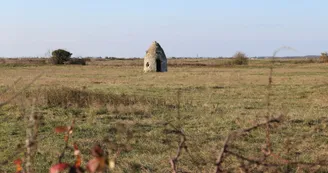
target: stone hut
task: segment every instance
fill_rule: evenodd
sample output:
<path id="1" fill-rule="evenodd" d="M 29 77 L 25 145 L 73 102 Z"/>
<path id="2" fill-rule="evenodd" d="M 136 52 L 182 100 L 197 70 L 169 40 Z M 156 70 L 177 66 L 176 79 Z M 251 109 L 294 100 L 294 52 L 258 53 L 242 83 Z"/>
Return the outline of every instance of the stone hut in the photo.
<path id="1" fill-rule="evenodd" d="M 144 58 L 144 72 L 167 72 L 167 59 L 165 54 L 164 51 L 160 45 L 160 44 L 155 41 L 154 41 L 147 51 L 146 50 L 146 55 Z"/>

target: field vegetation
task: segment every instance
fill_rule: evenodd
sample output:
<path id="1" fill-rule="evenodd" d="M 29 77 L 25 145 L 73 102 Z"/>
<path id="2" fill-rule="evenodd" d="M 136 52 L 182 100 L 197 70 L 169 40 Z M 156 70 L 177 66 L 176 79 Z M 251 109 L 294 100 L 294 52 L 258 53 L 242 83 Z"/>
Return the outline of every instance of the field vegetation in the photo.
<path id="1" fill-rule="evenodd" d="M 0 107 L 0 172 L 15 172 L 14 160 L 21 158 L 25 168 L 27 160 L 31 164 L 30 169 L 36 172 L 48 172 L 50 167 L 61 161 L 74 164 L 75 159 L 73 144 L 77 144 L 81 155 L 81 167 L 85 167 L 94 154 L 90 154 L 90 149 L 99 144 L 104 152 L 106 162 L 113 172 L 324 172 L 328 171 L 328 129 L 327 125 L 328 121 L 328 65 L 313 59 L 276 59 L 273 64 L 270 59 L 258 60 L 249 59 L 245 65 L 237 65 L 230 59 L 168 59 L 168 73 L 142 73 L 143 59 L 126 60 L 116 59 L 88 59 L 85 66 L 75 65 L 50 65 L 48 59 L 0 59 L 0 103 L 17 96 L 9 103 Z M 70 126 L 74 119 L 74 128 L 68 140 L 64 140 L 64 135 L 59 132 L 62 126 Z M 26 148 L 26 140 L 32 142 Z M 274 70 L 270 76 L 270 67 Z M 64 147 L 66 151 L 61 158 Z"/>

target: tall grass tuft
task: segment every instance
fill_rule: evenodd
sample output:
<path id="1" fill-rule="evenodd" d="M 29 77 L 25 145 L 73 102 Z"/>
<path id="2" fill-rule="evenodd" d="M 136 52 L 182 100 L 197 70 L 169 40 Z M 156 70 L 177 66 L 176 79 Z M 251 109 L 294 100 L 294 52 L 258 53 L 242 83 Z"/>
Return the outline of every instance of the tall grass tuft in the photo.
<path id="1" fill-rule="evenodd" d="M 121 106 L 136 105 L 140 104 L 143 105 L 158 105 L 158 106 L 166 104 L 166 100 L 158 98 L 152 98 L 141 95 L 135 95 L 119 94 L 101 91 L 76 88 L 66 87 L 46 87 L 48 88 L 43 88 L 39 90 L 30 90 L 26 92 L 26 98 L 37 98 L 37 104 L 42 105 L 46 105 L 50 107 L 65 107 L 69 106 L 80 107 L 89 107 L 101 105 Z"/>

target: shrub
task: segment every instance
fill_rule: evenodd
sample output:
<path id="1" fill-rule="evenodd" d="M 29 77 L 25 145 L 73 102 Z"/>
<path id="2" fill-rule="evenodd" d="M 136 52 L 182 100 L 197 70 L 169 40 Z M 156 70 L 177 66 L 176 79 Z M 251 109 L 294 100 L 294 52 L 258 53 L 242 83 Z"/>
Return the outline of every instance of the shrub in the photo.
<path id="1" fill-rule="evenodd" d="M 64 64 L 65 61 L 69 61 L 71 57 L 72 53 L 71 53 L 67 51 L 62 49 L 59 49 L 52 52 L 52 57 L 51 57 L 53 65 L 54 64 Z"/>
<path id="2" fill-rule="evenodd" d="M 248 57 L 244 54 L 246 53 L 241 52 L 237 52 L 233 57 L 233 58 L 232 64 L 235 65 L 247 65 L 248 63 Z"/>
<path id="3" fill-rule="evenodd" d="M 327 52 L 323 52 L 322 54 L 321 52 L 320 61 L 320 62 L 327 63 L 328 61 L 328 53 Z"/>
<path id="4" fill-rule="evenodd" d="M 84 62 L 91 62 L 91 58 L 87 57 L 88 58 L 81 58 L 86 61 Z"/>
<path id="5" fill-rule="evenodd" d="M 86 65 L 86 60 L 84 59 L 74 58 L 73 58 L 69 59 L 69 60 L 64 62 L 64 64 L 75 64 Z"/>

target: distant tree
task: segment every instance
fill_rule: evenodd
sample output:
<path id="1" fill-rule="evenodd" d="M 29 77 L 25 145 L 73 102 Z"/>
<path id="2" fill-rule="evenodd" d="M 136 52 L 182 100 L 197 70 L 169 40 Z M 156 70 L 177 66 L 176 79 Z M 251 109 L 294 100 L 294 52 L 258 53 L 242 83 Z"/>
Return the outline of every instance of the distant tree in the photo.
<path id="1" fill-rule="evenodd" d="M 248 63 L 248 58 L 245 53 L 241 52 L 237 52 L 233 57 L 233 64 L 236 65 L 247 65 Z"/>
<path id="2" fill-rule="evenodd" d="M 321 52 L 320 60 L 321 62 L 326 63 L 328 62 L 328 53 L 327 52 L 323 52 L 322 54 Z"/>
<path id="3" fill-rule="evenodd" d="M 52 57 L 51 57 L 53 65 L 54 64 L 64 64 L 64 62 L 69 61 L 71 57 L 72 53 L 69 52 L 65 50 L 62 49 L 58 49 L 52 52 Z"/>

